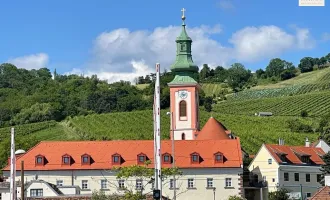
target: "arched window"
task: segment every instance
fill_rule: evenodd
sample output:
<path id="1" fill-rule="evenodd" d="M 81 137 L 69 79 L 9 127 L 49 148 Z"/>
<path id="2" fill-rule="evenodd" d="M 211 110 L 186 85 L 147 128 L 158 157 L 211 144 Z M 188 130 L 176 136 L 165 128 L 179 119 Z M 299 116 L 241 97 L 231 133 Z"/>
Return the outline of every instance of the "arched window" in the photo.
<path id="1" fill-rule="evenodd" d="M 181 138 L 181 140 L 185 140 L 185 133 L 182 133 Z"/>
<path id="2" fill-rule="evenodd" d="M 181 101 L 179 104 L 179 116 L 182 117 L 186 117 L 187 115 L 187 106 L 186 101 Z"/>

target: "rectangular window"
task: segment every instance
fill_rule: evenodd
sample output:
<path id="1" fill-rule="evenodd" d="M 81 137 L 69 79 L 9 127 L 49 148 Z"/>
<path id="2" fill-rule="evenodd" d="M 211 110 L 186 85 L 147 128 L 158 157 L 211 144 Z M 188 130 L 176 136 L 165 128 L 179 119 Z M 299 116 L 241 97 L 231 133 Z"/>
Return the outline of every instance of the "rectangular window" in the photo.
<path id="1" fill-rule="evenodd" d="M 136 190 L 142 190 L 143 186 L 142 184 L 142 180 L 141 179 L 137 179 L 136 182 Z"/>
<path id="2" fill-rule="evenodd" d="M 43 189 L 31 189 L 30 192 L 30 196 L 33 197 L 38 197 L 43 196 Z"/>
<path id="3" fill-rule="evenodd" d="M 119 156 L 113 156 L 113 161 L 114 163 L 118 163 L 119 161 Z"/>
<path id="4" fill-rule="evenodd" d="M 321 178 L 322 180 L 321 175 L 321 174 L 317 174 L 317 182 L 321 182 Z"/>
<path id="5" fill-rule="evenodd" d="M 310 174 L 306 174 L 306 182 L 310 182 Z"/>
<path id="6" fill-rule="evenodd" d="M 56 183 L 57 186 L 63 186 L 63 180 L 57 180 Z"/>
<path id="7" fill-rule="evenodd" d="M 192 158 L 193 162 L 198 162 L 198 155 L 193 155 Z"/>
<path id="8" fill-rule="evenodd" d="M 272 178 L 272 182 L 275 182 L 275 178 Z"/>
<path id="9" fill-rule="evenodd" d="M 284 175 L 284 181 L 289 181 L 289 173 L 285 172 Z"/>
<path id="10" fill-rule="evenodd" d="M 294 173 L 294 175 L 295 181 L 299 181 L 299 173 Z"/>
<path id="11" fill-rule="evenodd" d="M 272 164 L 272 159 L 268 159 L 268 164 Z"/>
<path id="12" fill-rule="evenodd" d="M 164 162 L 170 162 L 170 156 L 166 155 L 164 155 Z"/>
<path id="13" fill-rule="evenodd" d="M 207 178 L 207 188 L 213 188 L 213 178 Z"/>
<path id="14" fill-rule="evenodd" d="M 89 157 L 85 156 L 83 158 L 83 163 L 88 163 L 88 158 Z"/>
<path id="15" fill-rule="evenodd" d="M 306 197 L 311 197 L 311 193 L 306 193 Z"/>
<path id="16" fill-rule="evenodd" d="M 101 189 L 107 189 L 107 180 L 101 180 Z"/>
<path id="17" fill-rule="evenodd" d="M 42 163 L 42 157 L 37 157 L 37 163 L 40 163 L 38 164 Z"/>
<path id="18" fill-rule="evenodd" d="M 232 187 L 232 179 L 230 178 L 226 178 L 225 181 L 225 186 L 228 187 Z"/>
<path id="19" fill-rule="evenodd" d="M 86 180 L 82 180 L 82 189 L 88 189 L 88 181 Z"/>
<path id="20" fill-rule="evenodd" d="M 69 157 L 63 157 L 63 163 L 65 164 L 69 164 Z"/>
<path id="21" fill-rule="evenodd" d="M 170 189 L 173 189 L 174 187 L 174 179 L 170 179 L 170 181 L 169 185 Z"/>
<path id="22" fill-rule="evenodd" d="M 194 179 L 188 179 L 188 188 L 194 188 Z"/>
<path id="23" fill-rule="evenodd" d="M 142 162 L 142 164 L 145 160 L 145 156 L 139 156 L 139 162 Z"/>
<path id="24" fill-rule="evenodd" d="M 118 180 L 118 185 L 120 189 L 123 189 L 125 186 L 125 181 L 123 180 Z"/>

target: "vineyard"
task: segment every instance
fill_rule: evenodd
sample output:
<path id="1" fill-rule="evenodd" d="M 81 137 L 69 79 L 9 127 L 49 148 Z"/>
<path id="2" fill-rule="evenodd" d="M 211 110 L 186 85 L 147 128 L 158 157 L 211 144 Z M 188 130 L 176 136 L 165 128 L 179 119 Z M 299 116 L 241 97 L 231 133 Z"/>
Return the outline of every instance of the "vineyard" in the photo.
<path id="1" fill-rule="evenodd" d="M 104 139 L 110 140 L 129 139 L 153 139 L 152 111 L 136 111 L 138 112 L 117 113 L 96 115 L 92 115 L 81 117 L 75 117 L 69 120 L 69 125 L 80 135 L 89 135 L 99 140 Z M 317 134 L 295 133 L 290 132 L 290 130 L 284 126 L 287 120 L 293 117 L 279 117 L 263 118 L 252 116 L 248 116 L 226 115 L 217 113 L 212 115 L 222 122 L 227 127 L 233 131 L 236 135 L 240 137 L 243 148 L 250 153 L 256 153 L 262 143 L 277 143 L 279 137 L 284 138 L 287 144 L 294 145 L 302 145 L 306 137 L 310 138 L 312 140 L 317 139 Z M 170 121 L 164 109 L 161 113 L 162 131 L 162 139 L 169 139 L 169 128 Z M 203 127 L 210 115 L 209 113 L 202 111 L 201 114 L 201 124 Z"/>
<path id="2" fill-rule="evenodd" d="M 274 84 L 265 85 L 263 86 L 259 86 L 236 93 L 231 94 L 227 96 L 227 100 L 245 100 L 254 99 L 269 98 L 290 96 L 303 94 L 322 91 L 326 91 L 330 90 L 330 67 L 325 69 L 302 74 L 294 78 Z"/>
<path id="3" fill-rule="evenodd" d="M 226 84 L 222 83 L 204 83 L 202 84 L 201 85 L 202 89 L 205 93 L 206 96 L 210 96 L 217 95 L 219 94 L 221 89 L 224 88 L 229 87 Z M 232 89 L 228 88 L 229 91 Z"/>
<path id="4" fill-rule="evenodd" d="M 15 128 L 15 135 L 18 136 L 26 136 L 30 134 L 44 130 L 48 130 L 53 127 L 56 126 L 57 123 L 54 121 L 48 121 L 46 122 L 34 123 L 17 126 L 13 127 Z M 8 128 L 0 128 L 0 140 L 4 139 L 5 138 L 10 138 L 11 127 L 6 127 Z"/>
<path id="5" fill-rule="evenodd" d="M 285 97 L 272 98 L 260 100 L 256 99 L 250 100 L 225 102 L 221 102 L 215 105 L 214 106 L 214 111 L 221 113 L 231 114 L 246 115 L 253 115 L 258 112 L 271 112 L 275 115 L 290 116 L 299 116 L 302 110 L 306 110 L 310 116 L 316 116 L 316 117 L 324 115 L 330 112 L 330 90 L 325 92 L 311 93 L 307 94 Z"/>

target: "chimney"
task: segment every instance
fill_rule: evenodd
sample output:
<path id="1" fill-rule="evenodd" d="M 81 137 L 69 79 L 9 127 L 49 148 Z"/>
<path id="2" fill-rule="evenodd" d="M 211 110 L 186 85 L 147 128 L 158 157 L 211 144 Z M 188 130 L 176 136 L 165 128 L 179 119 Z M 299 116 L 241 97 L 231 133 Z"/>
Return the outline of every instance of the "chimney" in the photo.
<path id="1" fill-rule="evenodd" d="M 279 145 L 284 145 L 284 140 L 280 138 L 279 139 Z"/>
<path id="2" fill-rule="evenodd" d="M 305 143 L 305 147 L 310 147 L 310 143 L 308 139 L 309 138 L 306 138 Z"/>

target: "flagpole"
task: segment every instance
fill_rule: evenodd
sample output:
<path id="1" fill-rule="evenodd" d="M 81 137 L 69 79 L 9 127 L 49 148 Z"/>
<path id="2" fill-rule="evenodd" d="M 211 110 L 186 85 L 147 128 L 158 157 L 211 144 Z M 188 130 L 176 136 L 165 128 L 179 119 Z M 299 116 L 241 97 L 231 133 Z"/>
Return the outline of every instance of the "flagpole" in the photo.
<path id="1" fill-rule="evenodd" d="M 156 65 L 156 77 L 155 86 L 154 111 L 155 115 L 154 120 L 155 118 L 154 125 L 154 131 L 155 155 L 155 189 L 160 191 L 160 198 L 162 198 L 162 190 L 161 169 L 161 148 L 160 127 L 160 65 L 158 62 Z"/>
<path id="2" fill-rule="evenodd" d="M 11 128 L 11 163 L 10 180 L 10 200 L 16 200 L 16 186 L 15 182 L 16 172 L 16 165 L 15 148 L 14 132 L 14 128 Z"/>

